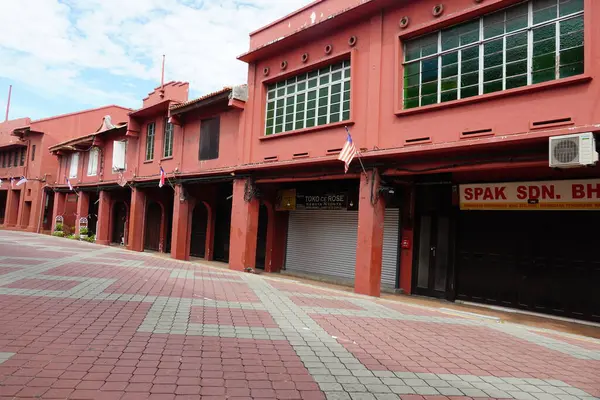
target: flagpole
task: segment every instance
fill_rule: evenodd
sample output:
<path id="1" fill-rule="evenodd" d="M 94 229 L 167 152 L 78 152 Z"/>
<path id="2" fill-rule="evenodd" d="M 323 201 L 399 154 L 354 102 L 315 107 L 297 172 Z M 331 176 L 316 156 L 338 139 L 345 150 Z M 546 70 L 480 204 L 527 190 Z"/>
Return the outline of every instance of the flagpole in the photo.
<path id="1" fill-rule="evenodd" d="M 360 156 L 361 154 L 361 152 L 357 150 L 357 157 L 358 159 L 364 174 L 368 180 L 368 175 L 365 168 Z M 350 135 L 349 129 L 348 126 L 345 126 L 345 129 L 348 135 Z"/>

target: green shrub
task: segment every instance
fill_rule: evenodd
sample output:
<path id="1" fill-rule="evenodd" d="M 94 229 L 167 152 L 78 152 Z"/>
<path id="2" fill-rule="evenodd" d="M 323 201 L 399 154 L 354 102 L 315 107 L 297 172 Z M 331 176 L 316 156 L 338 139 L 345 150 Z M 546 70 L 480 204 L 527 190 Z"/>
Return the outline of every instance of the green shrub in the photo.
<path id="1" fill-rule="evenodd" d="M 64 237 L 65 235 L 63 231 L 56 231 L 52 233 L 52 236 L 60 237 Z"/>
<path id="2" fill-rule="evenodd" d="M 63 224 L 61 223 L 57 223 L 55 227 L 55 232 L 62 232 L 63 230 Z"/>
<path id="3" fill-rule="evenodd" d="M 88 242 L 93 243 L 95 242 L 95 235 L 91 235 L 86 238 L 82 240 L 84 240 Z"/>
<path id="4" fill-rule="evenodd" d="M 80 228 L 80 235 L 88 235 L 88 228 L 84 227 L 82 228 Z"/>
<path id="5" fill-rule="evenodd" d="M 73 234 L 71 234 L 66 237 L 69 239 L 75 239 L 73 240 L 80 239 Z"/>

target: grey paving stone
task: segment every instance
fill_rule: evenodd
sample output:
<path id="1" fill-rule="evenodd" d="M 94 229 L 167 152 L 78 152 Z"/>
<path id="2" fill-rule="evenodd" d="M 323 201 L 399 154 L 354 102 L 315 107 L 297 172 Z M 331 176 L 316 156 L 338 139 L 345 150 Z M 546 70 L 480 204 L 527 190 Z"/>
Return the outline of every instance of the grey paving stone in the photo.
<path id="1" fill-rule="evenodd" d="M 551 394 L 567 394 L 562 388 L 555 386 L 543 385 L 539 385 L 541 386 L 537 386 L 545 392 Z"/>
<path id="2" fill-rule="evenodd" d="M 424 380 L 420 379 L 403 379 L 405 385 L 407 385 L 413 387 L 425 387 L 429 386 Z"/>
<path id="3" fill-rule="evenodd" d="M 416 394 L 425 395 L 436 395 L 440 393 L 434 388 L 427 386 L 423 386 L 421 387 L 413 387 L 413 390 L 414 388 Z"/>
<path id="4" fill-rule="evenodd" d="M 400 395 L 404 395 L 413 394 L 415 393 L 414 389 L 408 386 L 402 385 L 398 386 L 390 386 L 390 390 L 394 393 Z"/>
<path id="5" fill-rule="evenodd" d="M 389 371 L 373 371 L 374 376 L 382 378 L 391 378 L 395 377 L 395 374 L 393 372 Z"/>
<path id="6" fill-rule="evenodd" d="M 344 391 L 351 392 L 367 392 L 367 388 L 363 385 L 358 383 L 352 383 L 348 384 L 341 384 Z"/>
<path id="7" fill-rule="evenodd" d="M 390 386 L 391 385 L 404 385 L 404 381 L 402 379 L 394 377 L 392 378 L 388 377 L 384 377 L 382 378 L 381 379 L 383 384 Z"/>
<path id="8" fill-rule="evenodd" d="M 359 383 L 359 381 L 357 377 L 351 376 L 336 376 L 335 378 L 338 383 L 345 384 L 350 384 Z"/>
<path id="9" fill-rule="evenodd" d="M 443 380 L 448 381 L 458 381 L 462 380 L 459 376 L 452 374 L 437 374 L 438 377 Z"/>
<path id="10" fill-rule="evenodd" d="M 557 397 L 551 394 L 547 393 L 532 393 L 532 395 L 536 398 L 540 400 L 554 400 L 558 399 Z"/>
<path id="11" fill-rule="evenodd" d="M 481 390 L 479 389 L 471 388 L 473 389 L 467 388 L 463 389 L 460 390 L 466 395 L 466 396 L 474 398 L 479 397 L 487 397 L 487 394 Z"/>
<path id="12" fill-rule="evenodd" d="M 558 387 L 568 387 L 570 386 L 566 383 L 560 380 L 552 379 L 547 379 L 544 381 L 550 385 Z"/>
<path id="13" fill-rule="evenodd" d="M 382 382 L 379 378 L 371 376 L 372 377 L 367 377 L 359 376 L 358 378 L 360 382 L 361 383 L 366 385 L 367 384 L 382 384 Z"/>
<path id="14" fill-rule="evenodd" d="M 455 388 L 449 387 L 444 387 L 440 388 L 436 388 L 440 393 L 441 394 L 445 396 L 462 396 L 463 394 L 461 390 Z"/>
<path id="15" fill-rule="evenodd" d="M 524 392 L 511 392 L 511 394 L 515 399 L 522 400 L 534 400 L 536 399 L 532 394 Z"/>
<path id="16" fill-rule="evenodd" d="M 536 386 L 529 384 L 525 384 L 527 385 L 514 385 L 516 386 L 522 391 L 529 393 L 543 393 L 543 390 Z"/>
<path id="17" fill-rule="evenodd" d="M 325 392 L 330 391 L 342 391 L 343 389 L 342 385 L 336 382 L 319 382 L 318 384 L 321 390 Z"/>
<path id="18" fill-rule="evenodd" d="M 373 394 L 360 392 L 356 393 L 349 392 L 351 400 L 376 400 L 375 396 Z"/>
<path id="19" fill-rule="evenodd" d="M 379 400 L 398 400 L 400 396 L 393 394 L 389 393 L 391 394 L 375 394 L 376 399 Z"/>
<path id="20" fill-rule="evenodd" d="M 438 379 L 426 379 L 425 382 L 430 386 L 438 388 L 441 387 L 451 387 L 451 384 L 448 382 L 444 380 Z"/>
<path id="21" fill-rule="evenodd" d="M 571 387 L 565 387 L 561 389 L 568 394 L 578 396 L 589 396 L 589 394 L 582 390 L 577 388 Z"/>
<path id="22" fill-rule="evenodd" d="M 490 396 L 488 397 L 499 399 L 509 399 L 514 397 L 507 392 L 495 389 L 487 389 L 483 391 Z"/>
<path id="23" fill-rule="evenodd" d="M 390 388 L 388 386 L 381 384 L 366 384 L 365 386 L 368 392 L 375 393 L 387 393 L 391 392 Z"/>
<path id="24" fill-rule="evenodd" d="M 324 392 L 327 400 L 351 400 L 351 398 L 349 394 L 345 392 Z"/>
<path id="25" fill-rule="evenodd" d="M 395 372 L 395 375 L 400 378 L 405 379 L 403 378 L 413 379 L 417 379 L 417 375 L 415 373 L 409 372 Z"/>
<path id="26" fill-rule="evenodd" d="M 515 391 L 519 391 L 521 390 L 514 385 L 506 383 L 494 383 L 493 385 L 498 389 L 504 391 L 511 392 Z"/>

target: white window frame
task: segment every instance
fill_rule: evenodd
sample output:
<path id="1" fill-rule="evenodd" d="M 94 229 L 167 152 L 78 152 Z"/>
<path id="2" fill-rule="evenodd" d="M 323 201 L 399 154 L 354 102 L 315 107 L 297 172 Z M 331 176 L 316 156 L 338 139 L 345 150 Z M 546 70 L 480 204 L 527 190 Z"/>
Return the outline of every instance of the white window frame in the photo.
<path id="1" fill-rule="evenodd" d="M 146 135 L 145 157 L 145 161 L 152 161 L 154 158 L 155 146 L 156 126 L 156 122 L 151 122 L 147 124 Z"/>
<path id="2" fill-rule="evenodd" d="M 78 173 L 79 161 L 79 153 L 77 152 L 73 152 L 70 157 L 69 168 L 69 178 L 76 178 Z"/>
<path id="3" fill-rule="evenodd" d="M 173 158 L 174 140 L 174 125 L 168 122 L 168 118 L 166 118 L 165 121 L 163 139 L 163 158 Z"/>
<path id="4" fill-rule="evenodd" d="M 126 156 L 127 142 L 120 140 L 114 140 L 113 143 L 113 157 L 112 170 L 116 172 L 117 171 L 121 171 L 126 170 Z M 120 147 L 122 150 L 117 151 Z"/>
<path id="5" fill-rule="evenodd" d="M 100 150 L 96 147 L 94 147 L 88 151 L 88 163 L 87 176 L 97 176 L 98 172 L 99 158 Z"/>

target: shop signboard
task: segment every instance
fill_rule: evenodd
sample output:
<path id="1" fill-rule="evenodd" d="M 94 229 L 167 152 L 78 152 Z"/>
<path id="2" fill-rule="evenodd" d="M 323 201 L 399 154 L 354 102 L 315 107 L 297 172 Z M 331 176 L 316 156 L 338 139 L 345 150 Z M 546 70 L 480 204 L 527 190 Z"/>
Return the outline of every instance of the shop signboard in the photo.
<path id="1" fill-rule="evenodd" d="M 326 193 L 301 193 L 294 189 L 280 190 L 278 194 L 276 210 L 279 211 L 306 210 L 348 210 L 348 196 L 346 192 Z"/>
<path id="2" fill-rule="evenodd" d="M 592 179 L 588 180 L 576 180 L 544 181 L 474 184 L 460 185 L 460 210 L 551 210 L 555 211 L 566 210 L 600 210 L 600 179 Z"/>

